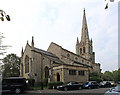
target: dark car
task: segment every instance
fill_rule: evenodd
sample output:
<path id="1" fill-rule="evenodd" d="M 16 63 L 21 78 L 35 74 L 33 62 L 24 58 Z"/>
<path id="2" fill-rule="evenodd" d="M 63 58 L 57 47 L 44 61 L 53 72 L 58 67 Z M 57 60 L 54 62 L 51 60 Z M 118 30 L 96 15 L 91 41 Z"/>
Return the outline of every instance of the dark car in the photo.
<path id="1" fill-rule="evenodd" d="M 83 84 L 79 84 L 78 82 L 69 82 L 67 83 L 66 83 L 60 86 L 57 86 L 57 90 L 65 90 L 63 91 L 72 90 L 78 90 L 76 89 L 81 90 L 83 88 Z"/>
<path id="2" fill-rule="evenodd" d="M 2 80 L 2 92 L 15 92 L 17 94 L 21 93 L 25 90 L 26 86 L 26 79 L 22 77 L 8 77 L 10 78 L 6 78 Z"/>
<path id="3" fill-rule="evenodd" d="M 95 88 L 99 88 L 99 84 L 95 81 L 88 81 L 90 82 L 86 82 L 84 85 L 84 88 L 90 88 L 88 89 Z"/>

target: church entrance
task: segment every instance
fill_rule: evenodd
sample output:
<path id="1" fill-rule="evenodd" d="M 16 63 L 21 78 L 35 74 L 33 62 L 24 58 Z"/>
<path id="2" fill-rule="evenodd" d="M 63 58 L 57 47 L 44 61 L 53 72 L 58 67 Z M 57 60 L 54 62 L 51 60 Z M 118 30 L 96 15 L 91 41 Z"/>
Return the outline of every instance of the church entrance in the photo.
<path id="1" fill-rule="evenodd" d="M 57 81 L 60 81 L 60 75 L 61 74 L 57 73 Z"/>

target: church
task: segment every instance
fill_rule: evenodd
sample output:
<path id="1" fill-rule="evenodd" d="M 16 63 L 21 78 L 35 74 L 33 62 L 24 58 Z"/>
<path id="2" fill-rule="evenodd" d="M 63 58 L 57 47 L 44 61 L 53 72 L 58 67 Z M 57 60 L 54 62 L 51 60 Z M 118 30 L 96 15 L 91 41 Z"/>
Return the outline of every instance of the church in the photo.
<path id="1" fill-rule="evenodd" d="M 27 78 L 30 78 L 35 79 L 35 84 L 38 84 L 46 79 L 48 79 L 49 82 L 53 81 L 70 82 L 70 81 L 83 82 L 89 81 L 89 73 L 92 72 L 96 71 L 100 73 L 101 71 L 100 67 L 100 63 L 95 63 L 95 52 L 93 52 L 93 43 L 92 39 L 89 39 L 89 35 L 88 30 L 86 16 L 85 11 L 84 9 L 83 14 L 82 30 L 81 34 L 81 38 L 80 42 L 77 36 L 76 49 L 76 54 L 63 48 L 63 47 L 53 42 L 52 41 L 47 50 L 47 51 L 37 48 L 34 45 L 34 37 L 32 37 L 31 46 L 27 41 L 24 51 L 22 47 L 21 56 L 21 62 L 22 62 L 20 66 L 20 76 Z"/>

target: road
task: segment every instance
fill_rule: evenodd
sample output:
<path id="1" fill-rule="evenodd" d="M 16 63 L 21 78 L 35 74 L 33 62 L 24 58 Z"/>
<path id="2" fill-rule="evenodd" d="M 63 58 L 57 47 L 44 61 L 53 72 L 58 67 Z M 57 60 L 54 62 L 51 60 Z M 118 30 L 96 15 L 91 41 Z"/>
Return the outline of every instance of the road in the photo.
<path id="1" fill-rule="evenodd" d="M 62 94 L 69 95 L 83 95 L 81 94 L 86 95 L 104 95 L 105 91 L 106 91 L 110 88 L 100 88 L 98 89 L 88 89 L 78 90 L 66 91 L 52 90 L 44 90 L 30 91 L 26 91 L 26 95 L 27 93 L 32 94 L 33 93 L 34 94 L 38 94 L 43 95 L 41 94 L 46 95 L 64 95 Z"/>
<path id="2" fill-rule="evenodd" d="M 110 88 L 100 88 L 98 89 L 85 89 L 79 90 L 65 91 L 51 90 L 36 90 L 28 91 L 24 91 L 26 92 L 19 95 L 104 95 L 105 91 L 106 91 Z M 4 93 L 7 95 L 15 95 L 17 94 Z"/>

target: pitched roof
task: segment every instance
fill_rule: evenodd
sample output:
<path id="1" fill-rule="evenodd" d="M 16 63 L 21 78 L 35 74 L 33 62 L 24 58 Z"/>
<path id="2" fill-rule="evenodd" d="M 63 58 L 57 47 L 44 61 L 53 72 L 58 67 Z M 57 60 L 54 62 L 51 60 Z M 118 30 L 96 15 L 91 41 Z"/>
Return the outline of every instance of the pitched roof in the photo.
<path id="1" fill-rule="evenodd" d="M 42 54 L 47 55 L 53 57 L 57 57 L 57 56 L 47 51 L 41 49 L 35 48 L 30 51 L 32 51 Z"/>
<path id="2" fill-rule="evenodd" d="M 34 49 L 30 50 L 41 54 L 47 55 L 47 57 L 54 61 L 56 63 L 63 65 L 69 65 L 71 64 L 67 64 L 62 61 L 55 55 L 47 51 L 41 49 L 35 48 Z M 89 67 L 91 68 L 93 67 L 86 64 L 81 63 L 76 61 L 74 61 L 74 63 L 82 65 L 85 67 Z M 63 48 L 62 47 L 62 49 L 63 49 Z M 67 49 L 67 51 L 68 51 L 68 50 Z M 69 52 L 70 52 L 70 51 L 69 50 Z M 73 54 L 74 54 L 74 53 L 73 52 Z M 73 64 L 73 66 L 74 66 L 74 65 Z M 80 65 L 80 67 L 81 67 L 81 66 Z"/>

